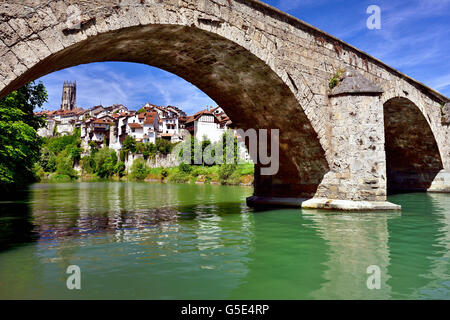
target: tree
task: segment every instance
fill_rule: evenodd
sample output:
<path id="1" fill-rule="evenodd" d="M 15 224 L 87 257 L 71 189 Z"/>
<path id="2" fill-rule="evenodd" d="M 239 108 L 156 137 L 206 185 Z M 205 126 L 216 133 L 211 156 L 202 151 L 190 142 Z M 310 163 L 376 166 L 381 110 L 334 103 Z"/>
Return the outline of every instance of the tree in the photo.
<path id="1" fill-rule="evenodd" d="M 115 167 L 114 173 L 115 172 L 120 177 L 122 177 L 125 171 L 126 167 L 125 168 L 125 163 L 121 161 L 118 161 Z"/>
<path id="2" fill-rule="evenodd" d="M 156 148 L 161 154 L 165 155 L 169 154 L 172 150 L 173 146 L 171 142 L 164 139 L 157 139 L 156 142 Z"/>
<path id="3" fill-rule="evenodd" d="M 142 153 L 145 160 L 146 160 L 150 157 L 154 157 L 155 156 L 157 151 L 156 146 L 154 143 L 145 143 L 143 147 L 143 149 Z"/>
<path id="4" fill-rule="evenodd" d="M 68 147 L 70 157 L 74 163 L 79 162 L 81 158 L 82 150 L 81 148 L 77 146 L 71 145 L 72 146 Z"/>
<path id="5" fill-rule="evenodd" d="M 90 142 L 89 140 L 88 146 L 89 144 L 91 154 L 93 155 L 94 154 L 98 151 L 98 147 L 97 143 L 91 140 Z"/>
<path id="6" fill-rule="evenodd" d="M 56 157 L 54 153 L 50 151 L 48 147 L 44 145 L 41 149 L 40 159 L 39 160 L 39 164 L 44 171 L 45 172 L 54 172 L 56 169 Z"/>
<path id="7" fill-rule="evenodd" d="M 134 138 L 132 136 L 128 135 L 127 136 L 124 140 L 122 145 L 122 149 L 129 152 L 134 153 L 136 152 L 136 142 Z"/>
<path id="8" fill-rule="evenodd" d="M 231 161 L 236 164 L 239 162 L 239 146 L 238 141 L 234 134 L 231 130 L 227 130 L 222 136 L 223 156 L 223 163 L 227 163 L 227 162 Z M 232 155 L 234 159 L 228 159 L 228 154 L 227 145 L 232 143 L 229 142 L 232 141 L 233 147 L 232 145 L 233 150 L 230 150 L 230 155 Z"/>
<path id="9" fill-rule="evenodd" d="M 149 173 L 149 169 L 145 162 L 141 159 L 138 159 L 133 162 L 130 172 L 131 170 L 130 176 L 132 180 L 138 180 L 136 181 L 144 180 L 147 176 Z"/>
<path id="10" fill-rule="evenodd" d="M 118 160 L 116 152 L 106 147 L 100 149 L 94 156 L 94 160 L 95 166 L 94 171 L 99 177 L 104 178 L 108 178 L 114 174 L 116 170 L 116 165 Z"/>
<path id="11" fill-rule="evenodd" d="M 72 179 L 77 177 L 77 173 L 73 168 L 73 162 L 69 154 L 69 153 L 68 149 L 66 149 L 57 155 L 56 160 L 56 172 L 57 174 L 69 176 Z"/>
<path id="12" fill-rule="evenodd" d="M 33 181 L 34 177 L 33 172 L 34 163 L 39 160 L 39 149 L 42 142 L 41 138 L 37 134 L 37 130 L 45 124 L 45 119 L 42 117 L 35 116 L 33 112 L 35 108 L 40 108 L 47 99 L 47 93 L 42 83 L 36 84 L 32 82 L 11 93 L 4 98 L 0 100 L 0 191 L 14 191 Z"/>

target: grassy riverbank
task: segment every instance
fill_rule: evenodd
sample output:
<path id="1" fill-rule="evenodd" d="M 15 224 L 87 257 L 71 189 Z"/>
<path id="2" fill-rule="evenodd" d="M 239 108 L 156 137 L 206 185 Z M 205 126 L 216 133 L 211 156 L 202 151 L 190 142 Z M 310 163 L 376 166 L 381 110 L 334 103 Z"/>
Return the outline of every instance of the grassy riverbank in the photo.
<path id="1" fill-rule="evenodd" d="M 104 181 L 139 181 L 169 183 L 185 183 L 208 184 L 237 185 L 252 185 L 253 181 L 254 166 L 251 164 L 222 165 L 206 166 L 198 166 L 183 164 L 177 167 L 167 168 L 149 168 L 144 161 L 136 160 L 129 173 L 115 174 L 104 179 L 97 174 L 83 173 L 79 175 L 73 174 L 71 176 L 64 174 L 56 173 L 41 173 L 38 180 L 41 182 L 56 183 L 60 183 L 78 181 L 87 181 L 91 182 Z"/>
<path id="2" fill-rule="evenodd" d="M 145 181 L 160 181 L 172 183 L 187 183 L 210 184 L 237 185 L 252 185 L 253 181 L 254 166 L 251 164 L 226 165 L 204 166 L 192 166 L 183 164 L 174 168 L 154 168 L 150 169 Z"/>
<path id="3" fill-rule="evenodd" d="M 172 152 L 174 145 L 167 141 L 159 139 L 154 143 L 138 143 L 130 137 L 126 138 L 120 153 L 106 147 L 99 148 L 95 143 L 89 143 L 89 150 L 84 150 L 81 146 L 80 131 L 76 130 L 73 135 L 59 136 L 43 139 L 43 144 L 41 148 L 39 161 L 34 165 L 34 174 L 37 181 L 54 183 L 78 181 L 157 181 L 165 183 L 189 183 L 235 185 L 252 185 L 253 181 L 254 166 L 250 163 L 243 164 L 199 165 L 190 165 L 182 163 L 178 167 L 162 168 L 150 168 L 146 160 L 151 159 L 158 155 L 165 156 Z M 143 158 L 135 160 L 127 171 L 125 163 L 131 154 L 141 154 Z M 209 145 L 210 141 L 204 141 L 200 143 L 203 150 Z M 237 161 L 237 141 L 234 142 L 235 161 Z M 192 149 L 199 141 L 191 140 L 190 144 Z M 226 154 L 225 147 L 222 154 Z"/>

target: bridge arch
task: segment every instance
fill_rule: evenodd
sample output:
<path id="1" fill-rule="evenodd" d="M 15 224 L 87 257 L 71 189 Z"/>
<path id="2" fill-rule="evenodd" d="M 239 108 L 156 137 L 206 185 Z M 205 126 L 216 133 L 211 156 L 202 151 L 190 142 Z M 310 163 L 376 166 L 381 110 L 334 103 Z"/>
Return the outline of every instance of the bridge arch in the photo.
<path id="1" fill-rule="evenodd" d="M 440 150 L 434 134 L 423 108 L 421 108 L 408 98 L 399 96 L 388 99 L 383 105 L 384 115 L 387 186 L 388 193 L 392 193 L 406 191 L 425 191 L 429 189 L 435 178 L 443 168 L 443 163 Z"/>
<path id="2" fill-rule="evenodd" d="M 304 94 L 291 77 L 276 66 L 275 60 L 270 53 L 270 46 L 263 48 L 256 46 L 245 34 L 245 29 L 240 30 L 228 25 L 220 27 L 223 22 L 210 16 L 198 16 L 188 20 L 181 13 L 165 8 L 152 11 L 143 6 L 131 16 L 129 11 L 119 9 L 103 20 L 102 13 L 81 23 L 81 29 L 66 29 L 54 14 L 46 27 L 34 40 L 29 38 L 21 40 L 11 47 L 11 52 L 15 54 L 17 66 L 11 66 L 10 72 L 4 72 L 0 93 L 1 97 L 30 81 L 55 71 L 81 64 L 108 61 L 123 61 L 147 64 L 170 72 L 192 83 L 223 107 L 235 124 L 241 129 L 280 129 L 280 164 L 278 173 L 274 176 L 256 176 L 255 194 L 262 196 L 312 197 L 328 168 L 325 152 L 317 133 L 297 96 Z M 58 25 L 61 32 L 49 30 L 54 22 Z"/>
<path id="3" fill-rule="evenodd" d="M 406 114 L 414 114 L 421 126 L 432 130 L 425 142 L 434 160 L 440 152 L 445 169 L 437 185 L 449 191 L 450 148 L 447 143 L 450 133 L 449 128 L 441 125 L 439 107 L 449 99 L 352 46 L 258 0 L 142 0 L 76 1 L 50 0 L 43 4 L 37 0 L 23 4 L 5 0 L 0 7 L 0 97 L 30 81 L 53 71 L 84 63 L 104 61 L 125 61 L 149 64 L 173 73 L 194 84 L 224 108 L 237 126 L 243 129 L 280 128 L 280 170 L 276 176 L 259 176 L 257 167 L 255 178 L 255 195 L 262 197 L 287 198 L 274 201 L 298 205 L 307 197 L 314 197 L 326 207 L 330 207 L 329 200 L 352 200 L 357 204 L 335 203 L 338 208 L 385 208 L 385 155 L 382 138 L 382 108 L 385 100 L 385 116 L 395 124 L 396 114 L 392 112 L 397 100 L 387 101 L 399 97 L 404 97 L 415 103 L 414 112 L 402 111 Z M 332 106 L 329 87 L 336 71 L 350 66 L 385 91 L 379 101 L 370 94 L 338 96 L 339 103 Z M 349 138 L 361 133 L 367 134 L 368 143 L 355 146 Z M 336 119 L 352 119 L 341 126 L 341 139 L 334 139 Z M 421 176 L 430 175 L 438 166 L 436 161 L 434 167 L 426 169 L 425 163 L 420 163 Z M 372 145 L 371 134 L 367 128 L 373 129 L 381 146 Z M 76 13 L 75 25 L 68 25 L 69 12 Z M 372 161 L 374 166 L 365 170 L 361 159 Z M 387 126 L 387 140 L 391 136 L 395 126 Z M 371 177 L 373 169 L 376 173 L 375 182 Z"/>

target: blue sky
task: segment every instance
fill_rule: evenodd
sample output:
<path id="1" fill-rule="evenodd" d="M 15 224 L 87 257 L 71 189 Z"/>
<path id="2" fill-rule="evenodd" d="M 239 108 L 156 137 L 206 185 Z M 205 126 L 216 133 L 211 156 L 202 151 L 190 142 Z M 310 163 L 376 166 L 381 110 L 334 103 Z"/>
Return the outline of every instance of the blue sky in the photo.
<path id="1" fill-rule="evenodd" d="M 367 1 L 333 0 L 266 0 L 265 2 L 339 38 L 381 60 L 391 66 L 450 97 L 450 0 L 397 0 L 393 1 L 375 0 Z M 190 114 L 202 109 L 207 105 L 216 105 L 214 101 L 194 86 L 179 77 L 159 69 L 144 65 L 129 63 L 106 62 L 78 66 L 53 73 L 41 78 L 49 94 L 49 101 L 44 107 L 48 109 L 58 109 L 60 104 L 62 86 L 63 80 L 77 80 L 77 104 L 85 108 L 102 103 L 104 106 L 116 103 L 121 103 L 133 110 L 147 102 L 159 105 L 176 105 Z M 378 5 L 381 10 L 381 30 L 369 30 L 366 26 L 366 21 L 369 16 L 366 11 L 370 5 Z"/>

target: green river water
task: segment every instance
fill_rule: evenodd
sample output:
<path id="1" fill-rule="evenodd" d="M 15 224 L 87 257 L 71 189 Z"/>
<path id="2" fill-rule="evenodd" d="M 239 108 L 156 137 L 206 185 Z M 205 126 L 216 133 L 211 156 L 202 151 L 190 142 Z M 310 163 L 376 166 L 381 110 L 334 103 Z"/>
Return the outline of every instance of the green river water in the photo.
<path id="1" fill-rule="evenodd" d="M 97 183 L 35 184 L 24 197 L 0 202 L 0 299 L 450 299 L 450 195 L 416 193 L 391 196 L 388 201 L 403 205 L 402 213 L 345 213 L 290 209 L 253 210 L 245 205 L 245 198 L 253 193 L 251 188 L 208 185 L 182 185 L 106 182 Z M 81 271 L 81 290 L 69 290 L 66 286 L 68 265 L 78 265 Z M 369 290 L 366 283 L 369 276 L 366 271 L 371 264 L 380 267 L 380 289 Z"/>

